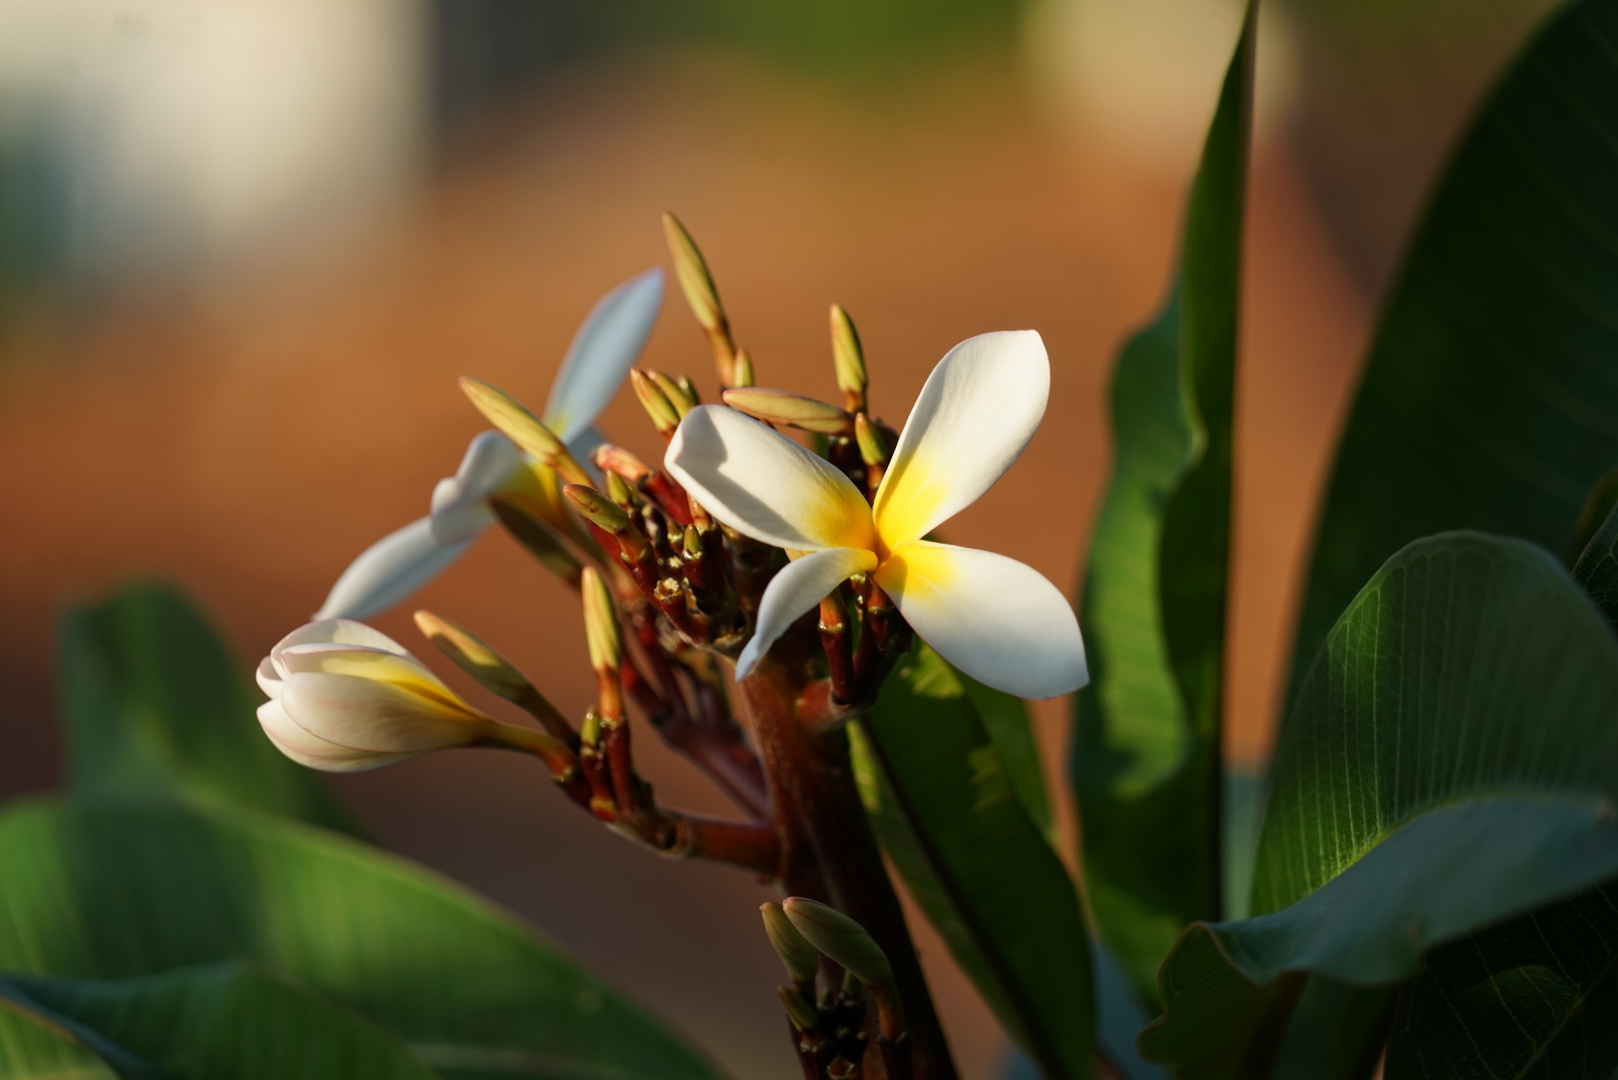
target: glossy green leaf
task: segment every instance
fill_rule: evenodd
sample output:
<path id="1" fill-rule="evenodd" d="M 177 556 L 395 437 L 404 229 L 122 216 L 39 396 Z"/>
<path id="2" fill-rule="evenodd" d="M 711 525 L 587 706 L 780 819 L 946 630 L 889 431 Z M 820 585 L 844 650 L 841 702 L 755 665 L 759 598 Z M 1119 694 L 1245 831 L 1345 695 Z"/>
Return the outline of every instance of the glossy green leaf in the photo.
<path id="1" fill-rule="evenodd" d="M 104 1060 L 59 1027 L 45 1027 L 0 995 L 0 1076 L 12 1080 L 172 1080 L 150 1063 L 126 1060 L 127 1069 L 148 1069 L 147 1075 L 127 1070 L 121 1075 L 105 1064 Z"/>
<path id="2" fill-rule="evenodd" d="M 100 1059 L 122 1080 L 429 1080 L 438 1075 L 423 1065 L 404 1045 L 351 1011 L 261 967 L 235 962 L 193 966 L 137 978 L 98 980 L 0 974 L 0 999 L 46 1026 L 66 1031 Z"/>
<path id="3" fill-rule="evenodd" d="M 1305 971 L 1359 986 L 1394 985 L 1417 974 L 1424 951 L 1519 912 L 1565 897 L 1618 873 L 1618 826 L 1607 798 L 1498 798 L 1467 799 L 1435 808 L 1396 829 L 1349 868 L 1297 902 L 1277 912 L 1237 922 L 1192 925 L 1166 962 L 1161 976 L 1166 1016 L 1141 1036 L 1141 1050 L 1150 1059 L 1176 1064 L 1181 1078 L 1268 1076 Z M 1365 1048 L 1344 1046 L 1345 1055 Z"/>
<path id="4" fill-rule="evenodd" d="M 1179 267 L 1162 314 L 1125 346 L 1114 375 L 1112 403 L 1116 451 L 1114 472 L 1092 539 L 1081 613 L 1093 679 L 1077 700 L 1073 772 L 1080 805 L 1087 890 L 1100 930 L 1144 995 L 1152 994 L 1157 966 L 1186 922 L 1220 916 L 1220 742 L 1230 524 L 1231 449 L 1253 48 L 1250 16 L 1226 77 L 1190 196 Z"/>
<path id="5" fill-rule="evenodd" d="M 159 795 L 243 806 L 352 832 L 351 821 L 319 776 L 283 757 L 263 734 L 254 713 L 262 696 L 246 680 L 250 667 L 234 657 L 200 611 L 178 591 L 159 583 L 130 586 L 101 604 L 68 610 L 59 627 L 58 677 L 62 719 L 69 750 L 69 790 L 76 795 Z"/>
<path id="6" fill-rule="evenodd" d="M 1456 532 L 1416 542 L 1387 562 L 1335 627 L 1281 733 L 1255 868 L 1254 919 L 1191 928 L 1165 964 L 1162 975 L 1167 1019 L 1152 1037 L 1152 1054 L 1197 1064 L 1185 1076 L 1266 1075 L 1232 1071 L 1243 1060 L 1274 1058 L 1293 1002 L 1311 972 L 1364 986 L 1395 983 L 1415 974 L 1422 950 L 1610 877 L 1602 851 L 1582 848 L 1588 837 L 1608 838 L 1618 769 L 1618 637 L 1550 554 L 1521 541 Z M 1549 800 L 1580 799 L 1569 811 L 1563 802 L 1523 802 L 1536 791 Z"/>
<path id="7" fill-rule="evenodd" d="M 1053 1080 L 1088 1076 L 1093 1054 L 1091 973 L 1084 921 L 1073 882 L 1043 832 L 1025 808 L 961 678 L 931 650 L 919 645 L 897 668 L 853 738 L 862 792 L 880 840 L 916 899 L 1009 1032 Z"/>
<path id="8" fill-rule="evenodd" d="M 1030 817 L 1051 842 L 1055 844 L 1055 826 L 1046 786 L 1042 762 L 1027 702 L 1020 698 L 984 685 L 952 667 L 969 700 L 977 712 L 1005 770 L 1013 790 Z"/>
<path id="9" fill-rule="evenodd" d="M 1294 652 L 1291 682 L 1294 696 L 1328 630 L 1378 565 L 1416 538 L 1462 527 L 1529 539 L 1559 554 L 1567 550 L 1582 505 L 1595 479 L 1618 463 L 1618 118 L 1618 0 L 1586 0 L 1565 5 L 1530 43 L 1485 104 L 1438 186 L 1384 309 L 1335 461 L 1321 516 Z"/>
<path id="10" fill-rule="evenodd" d="M 0 819 L 0 969 L 91 979 L 137 979 L 192 965 L 238 958 L 262 964 L 349 1008 L 407 1043 L 423 1062 L 453 1080 L 519 1076 L 587 1080 L 711 1080 L 717 1074 L 702 1057 L 507 915 L 427 871 L 332 833 L 280 819 L 227 808 L 189 808 L 174 802 L 98 802 L 21 805 Z"/>

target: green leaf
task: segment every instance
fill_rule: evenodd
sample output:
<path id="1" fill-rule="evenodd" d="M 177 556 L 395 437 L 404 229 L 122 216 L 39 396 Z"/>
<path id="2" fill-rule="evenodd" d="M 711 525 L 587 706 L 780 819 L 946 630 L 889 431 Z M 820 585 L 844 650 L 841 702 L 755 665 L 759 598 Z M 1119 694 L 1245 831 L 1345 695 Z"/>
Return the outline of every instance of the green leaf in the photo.
<path id="1" fill-rule="evenodd" d="M 1166 1022 L 1152 1037 L 1153 1054 L 1198 1063 L 1186 1076 L 1234 1076 L 1235 1063 L 1273 1057 L 1306 971 L 1365 986 L 1393 984 L 1414 974 L 1422 950 L 1612 876 L 1604 854 L 1579 847 L 1613 835 L 1611 801 L 1618 788 L 1618 639 L 1576 584 L 1547 552 L 1521 541 L 1455 532 L 1416 542 L 1387 562 L 1333 629 L 1281 733 L 1255 868 L 1253 908 L 1261 918 L 1191 928 L 1163 966 Z M 1580 802 L 1522 802 L 1536 792 L 1551 800 L 1575 797 Z"/>
<path id="2" fill-rule="evenodd" d="M 1321 516 L 1295 646 L 1289 700 L 1294 697 L 1327 631 L 1382 561 L 1416 538 L 1462 527 L 1526 538 L 1556 552 L 1566 551 L 1587 491 L 1618 459 L 1618 135 L 1618 0 L 1587 0 L 1563 6 L 1529 44 L 1488 100 L 1434 193 L 1382 315 L 1336 458 Z"/>
<path id="3" fill-rule="evenodd" d="M 0 995 L 21 1012 L 69 1032 L 124 1080 L 431 1080 L 435 1075 L 398 1042 L 352 1012 L 264 968 L 234 961 L 188 967 L 143 977 L 103 981 L 0 974 Z"/>
<path id="4" fill-rule="evenodd" d="M 93 980 L 141 978 L 189 965 L 239 958 L 263 964 L 343 1004 L 410 1045 L 424 1062 L 452 1080 L 518 1076 L 588 1080 L 710 1080 L 717 1075 L 706 1060 L 511 918 L 439 877 L 343 837 L 282 819 L 221 807 L 201 809 L 168 802 L 98 802 L 20 805 L 0 818 L 0 968 Z"/>
<path id="5" fill-rule="evenodd" d="M 1604 522 L 1587 543 L 1573 569 L 1574 579 L 1582 585 L 1591 599 L 1613 625 L 1618 626 L 1618 506 L 1608 512 Z"/>
<path id="6" fill-rule="evenodd" d="M 261 697 L 245 680 L 249 667 L 234 658 L 203 615 L 181 593 L 160 583 L 130 586 L 99 605 L 68 610 L 59 627 L 59 695 L 69 754 L 69 791 L 78 796 L 157 795 L 248 807 L 353 832 L 352 821 L 317 775 L 283 757 L 265 737 L 254 713 Z"/>
<path id="7" fill-rule="evenodd" d="M 13 1004 L 0 995 L 0 1075 L 10 1080 L 129 1080 L 128 1073 L 121 1077 L 81 1043 L 61 1029 L 41 1026 L 37 1019 L 26 1016 Z M 146 1063 L 133 1063 L 134 1067 L 145 1067 L 155 1070 L 148 1080 L 171 1080 Z"/>
<path id="8" fill-rule="evenodd" d="M 1220 915 L 1220 741 L 1229 546 L 1232 425 L 1253 51 L 1251 10 L 1224 83 L 1190 196 L 1180 267 L 1161 315 L 1125 347 L 1111 389 L 1116 448 L 1114 474 L 1094 532 L 1081 610 L 1093 682 L 1078 697 L 1073 770 L 1081 811 L 1087 890 L 1100 930 L 1144 995 L 1153 995 L 1156 967 L 1186 922 Z"/>
<path id="9" fill-rule="evenodd" d="M 1052 1079 L 1088 1077 L 1093 1055 L 1091 976 L 1083 915 L 1071 877 L 1021 800 L 964 682 L 950 667 L 928 648 L 918 645 L 889 678 L 875 706 L 851 735 L 864 798 L 880 840 L 916 899 L 1008 1031 Z"/>
<path id="10" fill-rule="evenodd" d="M 1465 1078 L 1487 1075 L 1521 1077 L 1608 1077 L 1618 1065 L 1618 984 L 1615 980 L 1618 942 L 1618 895 L 1609 885 L 1433 950 L 1416 980 L 1401 992 L 1386 1063 L 1386 1077 Z"/>
<path id="11" fill-rule="evenodd" d="M 1179 1065 L 1181 1078 L 1266 1076 L 1306 971 L 1359 986 L 1393 985 L 1415 975 L 1426 950 L 1518 912 L 1556 900 L 1618 873 L 1618 827 L 1607 798 L 1497 798 L 1466 799 L 1425 812 L 1398 828 L 1346 870 L 1286 909 L 1238 922 L 1192 925 L 1165 963 L 1161 979 L 1166 1015 L 1141 1036 L 1142 1053 L 1149 1059 Z"/>
<path id="12" fill-rule="evenodd" d="M 1051 843 L 1056 842 L 1054 821 L 1046 787 L 1043 767 L 1027 701 L 981 683 L 950 666 L 980 718 L 985 730 L 1001 761 L 1014 792 L 1033 821 Z"/>

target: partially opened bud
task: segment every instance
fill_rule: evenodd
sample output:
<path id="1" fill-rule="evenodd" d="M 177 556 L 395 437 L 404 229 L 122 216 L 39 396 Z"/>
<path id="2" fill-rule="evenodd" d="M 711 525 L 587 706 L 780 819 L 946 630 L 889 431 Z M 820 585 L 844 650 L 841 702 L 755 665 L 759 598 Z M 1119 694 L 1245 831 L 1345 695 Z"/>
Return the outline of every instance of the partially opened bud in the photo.
<path id="1" fill-rule="evenodd" d="M 611 670 L 615 681 L 617 672 L 622 663 L 622 640 L 618 621 L 616 604 L 607 585 L 593 568 L 586 567 L 583 574 L 581 586 L 587 642 L 591 665 L 599 673 Z"/>
<path id="2" fill-rule="evenodd" d="M 782 908 L 794 927 L 816 949 L 851 972 L 862 982 L 872 986 L 890 986 L 893 979 L 891 966 L 884 952 L 868 932 L 850 917 L 825 904 L 799 897 L 792 897 L 783 902 Z"/>
<path id="3" fill-rule="evenodd" d="M 840 305 L 832 304 L 830 311 L 830 321 L 835 373 L 838 386 L 843 391 L 848 410 L 857 413 L 865 408 L 868 382 L 862 347 L 855 327 L 844 309 Z"/>
<path id="4" fill-rule="evenodd" d="M 659 433 L 666 437 L 671 436 L 681 420 L 681 414 L 655 380 L 639 369 L 633 369 L 630 374 L 631 383 L 637 397 Z"/>
<path id="5" fill-rule="evenodd" d="M 463 377 L 460 386 L 478 410 L 499 430 L 525 451 L 554 470 L 570 483 L 589 483 L 590 477 L 573 458 L 563 442 L 526 407 L 497 387 L 478 379 Z"/>
<path id="6" fill-rule="evenodd" d="M 373 768 L 434 751 L 484 742 L 494 736 L 499 724 L 464 702 L 398 643 L 366 625 L 341 618 L 312 623 L 283 638 L 260 665 L 256 678 L 270 700 L 259 707 L 258 715 L 265 732 L 282 752 L 299 763 L 321 770 L 343 772 Z"/>
<path id="7" fill-rule="evenodd" d="M 811 432 L 832 435 L 849 435 L 854 433 L 855 417 L 837 406 L 808 397 L 781 390 L 748 387 L 728 389 L 721 395 L 725 404 L 746 414 L 780 426 L 788 426 Z"/>
<path id="8" fill-rule="evenodd" d="M 765 929 L 771 943 L 791 978 L 798 984 L 813 984 L 818 973 L 820 957 L 819 951 L 799 932 L 779 904 L 767 902 L 760 907 Z"/>

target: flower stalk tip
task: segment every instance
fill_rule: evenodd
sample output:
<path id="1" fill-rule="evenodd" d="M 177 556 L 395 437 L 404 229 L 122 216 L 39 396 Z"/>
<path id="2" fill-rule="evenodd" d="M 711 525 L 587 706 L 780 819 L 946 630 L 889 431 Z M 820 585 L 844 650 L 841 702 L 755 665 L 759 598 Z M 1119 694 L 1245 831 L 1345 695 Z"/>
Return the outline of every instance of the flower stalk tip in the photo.
<path id="1" fill-rule="evenodd" d="M 694 316 L 711 341 L 721 382 L 726 385 L 735 385 L 734 369 L 736 353 L 727 318 L 707 263 L 688 231 L 675 215 L 665 212 L 663 219 L 665 237 L 680 285 Z"/>
<path id="2" fill-rule="evenodd" d="M 502 433 L 518 446 L 571 483 L 589 483 L 589 475 L 572 456 L 563 442 L 529 410 L 509 394 L 487 382 L 469 377 L 462 377 L 459 382 L 463 391 L 481 413 Z"/>
<path id="3" fill-rule="evenodd" d="M 767 936 L 788 974 L 800 992 L 812 993 L 812 989 L 819 970 L 820 952 L 799 931 L 780 905 L 772 901 L 762 904 L 759 908 Z"/>
<path id="4" fill-rule="evenodd" d="M 780 390 L 748 387 L 727 389 L 721 396 L 725 404 L 746 414 L 778 426 L 788 426 L 815 433 L 839 436 L 853 435 L 855 428 L 855 417 L 841 408 L 806 396 Z"/>
<path id="5" fill-rule="evenodd" d="M 830 307 L 830 324 L 834 364 L 837 384 L 844 394 L 846 407 L 850 413 L 865 411 L 868 380 L 862 346 L 857 332 L 847 312 L 837 303 Z"/>

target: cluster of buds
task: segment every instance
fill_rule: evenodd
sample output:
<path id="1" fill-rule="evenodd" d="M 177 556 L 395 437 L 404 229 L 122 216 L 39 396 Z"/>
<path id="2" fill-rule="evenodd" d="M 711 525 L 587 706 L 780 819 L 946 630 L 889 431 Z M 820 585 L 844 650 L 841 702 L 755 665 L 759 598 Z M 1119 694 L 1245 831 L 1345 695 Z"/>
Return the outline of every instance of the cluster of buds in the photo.
<path id="1" fill-rule="evenodd" d="M 779 903 L 767 902 L 760 908 L 767 935 L 792 983 L 778 988 L 806 1080 L 848 1080 L 865 1075 L 862 1068 L 870 1043 L 870 1001 L 875 1003 L 876 1044 L 887 1080 L 912 1080 L 911 1039 L 893 968 L 884 950 L 855 920 L 828 905 L 798 896 Z"/>
<path id="2" fill-rule="evenodd" d="M 290 757 L 314 768 L 350 772 L 452 747 L 493 746 L 533 754 L 569 799 L 612 829 L 666 856 L 708 858 L 744 868 L 793 891 L 849 899 L 896 956 L 897 976 L 875 939 L 849 917 L 802 897 L 765 912 L 776 945 L 802 962 L 783 996 L 806 1075 L 834 1080 L 861 1075 L 867 995 L 877 1006 L 875 1051 L 893 1078 L 920 1076 L 952 1075 L 897 904 L 852 788 L 841 726 L 874 701 L 888 672 L 918 636 L 967 675 L 1026 698 L 1068 693 L 1086 680 L 1083 644 L 1068 600 L 1037 572 L 1006 557 L 936 542 L 931 531 L 984 493 L 1021 453 L 1043 415 L 1050 377 L 1043 343 L 1034 331 L 988 334 L 963 341 L 937 365 L 900 432 L 870 414 L 865 353 L 848 313 L 831 307 L 832 360 L 842 405 L 756 385 L 753 358 L 737 344 L 707 264 L 679 221 L 664 217 L 676 276 L 715 354 L 720 403 L 704 405 L 691 377 L 634 367 L 662 300 L 662 271 L 648 271 L 607 294 L 580 328 L 542 416 L 491 383 L 463 377 L 460 387 L 493 429 L 475 437 L 458 472 L 434 489 L 430 514 L 375 543 L 342 575 L 315 621 L 281 641 L 259 668 L 264 731 Z M 529 713 L 538 727 L 502 723 L 462 700 L 399 644 L 357 621 L 402 601 L 496 522 L 579 595 L 598 695 L 576 727 L 513 664 L 469 631 L 427 611 L 415 617 L 424 636 L 483 688 Z M 706 819 L 661 807 L 632 757 L 630 706 L 672 747 L 692 760 L 746 815 L 740 822 Z M 667 447 L 661 463 L 648 463 L 594 431 L 592 423 L 626 376 Z M 752 713 L 751 739 L 734 714 L 725 668 L 731 666 Z M 823 958 L 843 976 L 817 994 L 811 970 Z M 912 999 L 909 1029 L 900 992 Z"/>

